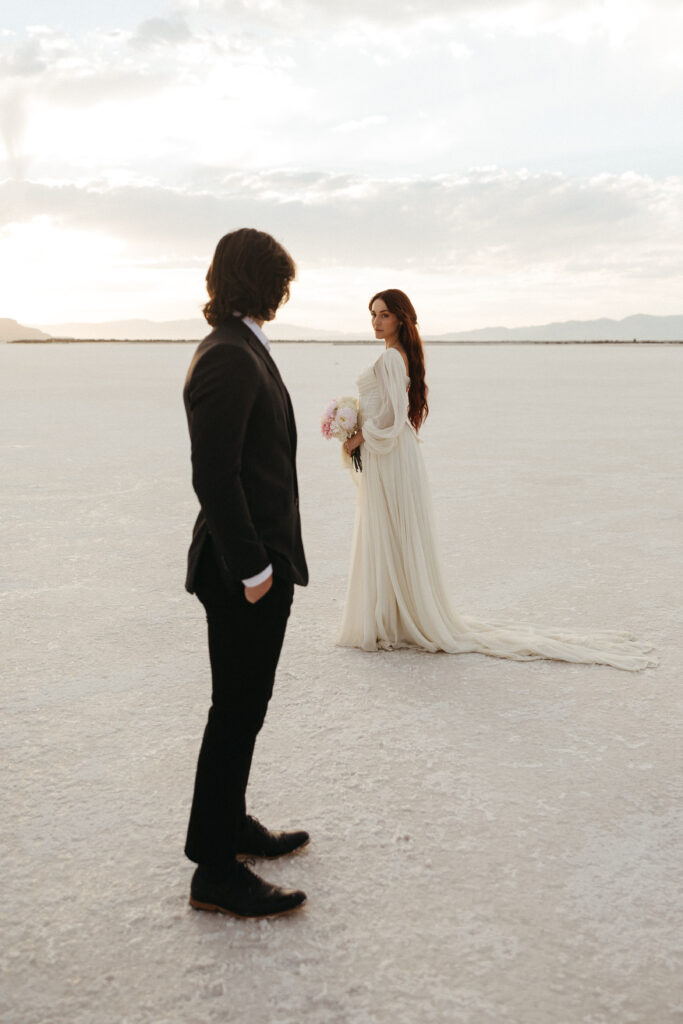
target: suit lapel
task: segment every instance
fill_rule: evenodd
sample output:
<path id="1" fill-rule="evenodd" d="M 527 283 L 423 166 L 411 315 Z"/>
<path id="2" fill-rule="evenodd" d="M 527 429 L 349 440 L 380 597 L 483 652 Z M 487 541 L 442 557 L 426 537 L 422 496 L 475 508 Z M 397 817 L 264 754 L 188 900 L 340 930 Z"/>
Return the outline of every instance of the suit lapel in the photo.
<path id="1" fill-rule="evenodd" d="M 240 335 L 245 339 L 252 349 L 265 364 L 271 374 L 277 382 L 280 388 L 284 391 L 285 387 L 276 364 L 268 351 L 260 340 L 250 329 L 242 320 L 238 321 Z"/>
<path id="2" fill-rule="evenodd" d="M 238 327 L 240 335 L 244 338 L 251 348 L 264 363 L 276 382 L 284 400 L 288 412 L 287 423 L 293 461 L 294 463 L 297 444 L 297 437 L 294 414 L 290 396 L 279 372 L 277 365 L 268 351 L 263 344 L 255 335 L 246 324 L 239 320 Z"/>

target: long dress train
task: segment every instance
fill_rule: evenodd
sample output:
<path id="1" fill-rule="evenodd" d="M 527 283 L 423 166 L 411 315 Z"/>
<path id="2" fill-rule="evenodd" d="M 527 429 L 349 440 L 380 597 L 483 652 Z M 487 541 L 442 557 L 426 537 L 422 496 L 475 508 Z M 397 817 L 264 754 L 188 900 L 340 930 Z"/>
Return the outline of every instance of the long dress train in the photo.
<path id="1" fill-rule="evenodd" d="M 429 486 L 417 436 L 408 418 L 408 379 L 403 358 L 397 350 L 389 347 L 358 379 L 360 418 L 364 439 L 362 451 L 363 471 L 357 475 L 358 492 L 349 581 L 338 644 L 372 651 L 411 647 L 433 652 L 478 653 L 514 660 L 552 659 L 570 662 L 603 664 L 634 671 L 657 663 L 645 653 L 652 648 L 637 642 L 627 633 L 605 632 L 577 635 L 533 625 L 484 622 L 454 612 L 447 593 L 437 552 L 436 535 Z"/>

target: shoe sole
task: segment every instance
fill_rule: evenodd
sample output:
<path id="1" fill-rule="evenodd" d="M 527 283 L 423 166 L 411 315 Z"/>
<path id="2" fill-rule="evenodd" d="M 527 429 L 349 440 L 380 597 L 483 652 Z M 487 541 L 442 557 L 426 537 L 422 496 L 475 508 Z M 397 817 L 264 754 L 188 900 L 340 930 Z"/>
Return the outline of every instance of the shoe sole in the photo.
<path id="1" fill-rule="evenodd" d="M 274 854 L 267 854 L 241 851 L 237 851 L 236 856 L 245 857 L 257 857 L 260 859 L 274 860 L 282 857 L 300 853 L 302 851 L 310 844 L 310 838 L 293 849 L 284 853 Z"/>
<path id="2" fill-rule="evenodd" d="M 237 912 L 221 906 L 213 904 L 201 902 L 190 897 L 189 902 L 193 909 L 198 910 L 232 916 L 236 917 L 243 920 L 251 920 L 278 917 L 290 913 L 301 908 L 306 901 L 305 900 L 295 906 L 278 911 L 263 914 L 247 915 L 242 915 Z"/>

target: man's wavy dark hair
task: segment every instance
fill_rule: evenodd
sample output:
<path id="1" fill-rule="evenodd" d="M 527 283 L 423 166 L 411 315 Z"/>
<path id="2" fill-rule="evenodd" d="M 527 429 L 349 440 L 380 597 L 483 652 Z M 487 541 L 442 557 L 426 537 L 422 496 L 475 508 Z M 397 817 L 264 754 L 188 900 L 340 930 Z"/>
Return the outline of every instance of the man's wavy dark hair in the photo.
<path id="1" fill-rule="evenodd" d="M 273 319 L 279 306 L 288 300 L 290 285 L 296 274 L 296 265 L 287 251 L 269 234 L 255 229 L 241 228 L 226 235 L 219 241 L 206 277 L 206 283 L 209 300 L 203 308 L 204 316 L 211 326 L 216 327 L 236 314 L 266 321 Z"/>

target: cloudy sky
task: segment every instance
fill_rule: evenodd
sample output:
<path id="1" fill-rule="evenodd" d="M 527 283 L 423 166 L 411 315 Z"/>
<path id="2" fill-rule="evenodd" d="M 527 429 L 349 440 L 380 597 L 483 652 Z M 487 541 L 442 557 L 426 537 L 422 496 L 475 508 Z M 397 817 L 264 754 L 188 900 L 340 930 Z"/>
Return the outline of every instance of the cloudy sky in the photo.
<path id="1" fill-rule="evenodd" d="M 683 313 L 683 3 L 679 0 L 392 0 L 116 0 L 3 0 L 0 30 L 0 314 L 33 325 L 140 317 L 164 320 L 196 316 L 204 297 L 204 275 L 217 239 L 228 230 L 248 224 L 270 231 L 290 249 L 300 268 L 290 304 L 278 317 L 285 322 L 350 331 L 366 328 L 368 296 L 382 287 L 399 286 L 410 292 L 426 333 L 563 319 Z"/>

